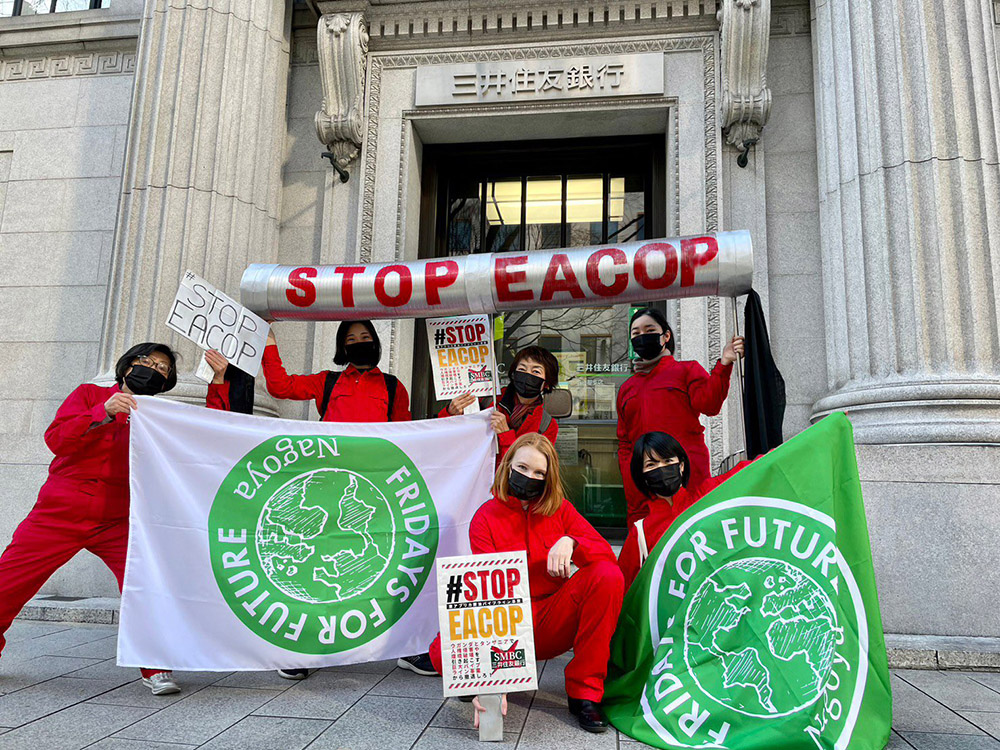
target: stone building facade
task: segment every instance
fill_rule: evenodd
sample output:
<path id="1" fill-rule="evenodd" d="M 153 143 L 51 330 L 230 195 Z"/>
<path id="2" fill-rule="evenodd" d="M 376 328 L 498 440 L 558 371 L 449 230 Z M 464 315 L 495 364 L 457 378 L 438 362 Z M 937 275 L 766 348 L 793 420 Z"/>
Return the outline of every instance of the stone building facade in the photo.
<path id="1" fill-rule="evenodd" d="M 50 458 L 41 437 L 61 399 L 82 380 L 108 381 L 116 356 L 133 342 L 164 339 L 182 351 L 184 373 L 174 396 L 197 402 L 205 389 L 192 375 L 199 355 L 163 324 L 182 273 L 188 268 L 235 295 L 247 263 L 326 264 L 404 259 L 518 247 L 528 249 L 730 229 L 750 229 L 755 245 L 754 285 L 766 306 L 774 355 L 788 383 L 787 437 L 833 410 L 845 409 L 854 423 L 886 630 L 895 633 L 1000 636 L 1000 337 L 998 331 L 1000 264 L 1000 7 L 988 0 L 658 0 L 572 3 L 322 0 L 284 4 L 267 0 L 113 0 L 108 8 L 0 18 L 0 422 L 5 450 L 0 458 L 0 541 L 5 541 L 33 502 Z M 537 342 L 557 350 L 576 408 L 561 437 L 577 505 L 606 522 L 620 493 L 614 454 L 613 400 L 625 359 L 627 306 L 586 313 L 541 313 L 505 320 L 506 349 Z M 666 303 L 683 358 L 712 363 L 733 331 L 733 302 L 710 298 Z M 416 416 L 432 412 L 420 321 L 380 323 L 389 368 L 411 389 Z M 276 325 L 282 355 L 290 371 L 314 371 L 330 367 L 335 323 Z M 44 592 L 71 596 L 110 594 L 114 581 L 96 560 L 82 554 L 52 579 Z M 709 448 L 717 464 L 741 448 L 737 404 L 732 398 L 721 416 L 707 420 Z M 275 403 L 261 392 L 260 413 L 315 419 L 303 403 Z"/>

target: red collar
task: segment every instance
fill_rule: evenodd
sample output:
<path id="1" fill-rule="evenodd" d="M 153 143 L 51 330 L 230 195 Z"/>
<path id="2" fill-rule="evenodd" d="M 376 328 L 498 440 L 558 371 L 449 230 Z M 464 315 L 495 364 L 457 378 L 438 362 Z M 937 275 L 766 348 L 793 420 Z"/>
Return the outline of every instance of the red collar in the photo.
<path id="1" fill-rule="evenodd" d="M 352 375 L 358 377 L 365 377 L 374 374 L 383 375 L 377 366 L 369 370 L 361 371 L 352 364 L 349 364 L 342 372 L 346 375 Z"/>

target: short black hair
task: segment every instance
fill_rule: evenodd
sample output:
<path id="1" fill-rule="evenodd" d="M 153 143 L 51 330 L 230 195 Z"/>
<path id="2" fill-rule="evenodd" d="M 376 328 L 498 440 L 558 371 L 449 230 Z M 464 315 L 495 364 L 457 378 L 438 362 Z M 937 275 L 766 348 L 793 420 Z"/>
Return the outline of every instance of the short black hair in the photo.
<path id="1" fill-rule="evenodd" d="M 686 451 L 676 439 L 667 433 L 655 431 L 642 434 L 634 444 L 630 465 L 630 473 L 634 483 L 641 492 L 648 497 L 653 497 L 655 493 L 651 491 L 646 482 L 643 470 L 643 465 L 646 457 L 653 456 L 663 459 L 678 458 L 683 464 L 681 479 L 682 486 L 687 487 L 690 478 L 691 468 Z"/>
<path id="2" fill-rule="evenodd" d="M 166 392 L 175 387 L 177 380 L 177 369 L 176 365 L 178 356 L 170 347 L 164 344 L 152 342 L 146 342 L 133 346 L 122 355 L 115 366 L 115 379 L 119 388 L 123 386 L 125 374 L 137 358 L 157 352 L 164 354 L 170 359 L 171 369 L 170 373 L 167 377 L 165 385 L 161 392 Z"/>
<path id="3" fill-rule="evenodd" d="M 533 360 L 542 365 L 545 372 L 545 378 L 544 392 L 550 392 L 557 386 L 559 377 L 559 362 L 550 351 L 542 347 L 533 345 L 524 348 L 517 352 L 511 365 L 509 372 L 513 374 L 521 362 L 527 359 Z"/>
<path id="4" fill-rule="evenodd" d="M 335 365 L 347 366 L 350 362 L 346 354 L 345 343 L 350 327 L 355 324 L 360 324 L 364 326 L 371 336 L 377 348 L 379 361 L 381 358 L 382 351 L 380 339 L 371 320 L 356 320 L 354 321 L 343 321 L 338 328 L 336 335 L 336 340 L 335 353 L 333 361 Z"/>
<path id="5" fill-rule="evenodd" d="M 631 316 L 629 324 L 630 328 L 637 318 L 645 316 L 649 316 L 660 326 L 664 333 L 671 333 L 666 345 L 666 347 L 672 356 L 675 350 L 675 336 L 664 314 L 658 309 L 651 307 L 647 307 L 638 310 Z"/>

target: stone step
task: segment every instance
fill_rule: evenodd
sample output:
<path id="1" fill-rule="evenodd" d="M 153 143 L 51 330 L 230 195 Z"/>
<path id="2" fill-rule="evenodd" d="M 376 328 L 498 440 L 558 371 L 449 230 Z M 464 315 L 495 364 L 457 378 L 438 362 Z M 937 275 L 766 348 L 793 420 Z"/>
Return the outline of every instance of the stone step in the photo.
<path id="1" fill-rule="evenodd" d="M 890 668 L 901 669 L 1000 671 L 1000 638 L 887 634 L 886 641 Z M 18 617 L 22 620 L 53 621 L 84 623 L 117 624 L 119 619 L 120 598 L 88 598 L 43 596 L 33 598 Z"/>

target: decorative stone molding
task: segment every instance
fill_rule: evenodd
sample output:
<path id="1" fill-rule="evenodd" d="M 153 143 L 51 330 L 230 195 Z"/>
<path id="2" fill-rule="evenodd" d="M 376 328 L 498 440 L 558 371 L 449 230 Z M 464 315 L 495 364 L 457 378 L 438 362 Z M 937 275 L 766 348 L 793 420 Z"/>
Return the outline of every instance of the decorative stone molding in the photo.
<path id="1" fill-rule="evenodd" d="M 769 116 L 771 105 L 771 93 L 766 84 L 766 71 L 770 31 L 771 5 L 770 0 L 723 0 L 719 10 L 722 68 L 722 126 L 729 144 L 742 149 L 748 142 L 756 142 Z"/>
<path id="2" fill-rule="evenodd" d="M 345 167 L 360 151 L 365 120 L 364 94 L 365 70 L 369 38 L 363 13 L 355 12 L 327 14 L 321 17 L 318 25 L 317 44 L 323 95 L 322 110 L 316 113 L 315 122 L 318 139 L 333 153 L 339 167 Z"/>
<path id="3" fill-rule="evenodd" d="M 0 58 L 0 82 L 81 76 L 135 74 L 136 52 L 109 51 L 107 52 L 86 52 L 4 60 Z"/>
<path id="4" fill-rule="evenodd" d="M 805 5 L 800 7 L 772 7 L 770 36 L 775 37 L 807 35 L 811 34 L 809 6 Z"/>
<path id="5" fill-rule="evenodd" d="M 565 38 L 572 35 L 602 33 L 618 37 L 667 31 L 694 31 L 714 28 L 719 0 L 620 0 L 609 2 L 586 0 L 578 2 L 540 2 L 529 0 L 499 3 L 489 0 L 472 0 L 466 4 L 439 0 L 435 2 L 401 2 L 372 4 L 370 17 L 373 50 L 407 46 L 423 46 L 429 43 L 492 43 L 527 36 L 540 39 Z"/>
<path id="6" fill-rule="evenodd" d="M 302 65 L 315 65 L 319 63 L 317 41 L 317 34 L 310 29 L 304 29 L 293 32 L 292 37 L 290 60 L 290 64 L 295 66 Z"/>

